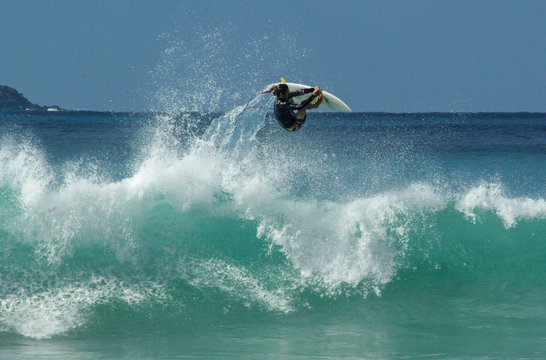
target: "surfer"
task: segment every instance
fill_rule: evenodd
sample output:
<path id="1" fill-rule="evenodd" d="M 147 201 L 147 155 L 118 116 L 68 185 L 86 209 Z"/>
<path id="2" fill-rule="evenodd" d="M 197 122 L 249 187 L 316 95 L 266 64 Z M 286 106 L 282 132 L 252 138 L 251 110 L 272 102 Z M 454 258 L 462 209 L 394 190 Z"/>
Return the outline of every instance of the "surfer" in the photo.
<path id="1" fill-rule="evenodd" d="M 288 84 L 282 83 L 271 88 L 270 90 L 277 98 L 274 107 L 274 113 L 277 120 L 282 127 L 290 132 L 299 130 L 302 126 L 306 119 L 306 110 L 317 108 L 322 101 L 323 97 L 321 88 L 317 86 L 313 88 L 302 89 L 294 92 L 289 92 Z M 310 97 L 298 104 L 294 102 L 293 97 L 300 96 L 309 93 L 313 93 Z M 316 98 L 315 102 L 312 101 Z"/>

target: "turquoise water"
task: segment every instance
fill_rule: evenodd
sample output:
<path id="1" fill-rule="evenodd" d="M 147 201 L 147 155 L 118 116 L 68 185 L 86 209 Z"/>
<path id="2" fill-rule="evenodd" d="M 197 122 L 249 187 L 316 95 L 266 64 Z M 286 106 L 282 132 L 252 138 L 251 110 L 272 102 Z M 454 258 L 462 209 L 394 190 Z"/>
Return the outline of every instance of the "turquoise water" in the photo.
<path id="1" fill-rule="evenodd" d="M 546 165 L 546 115 L 540 114 L 364 114 L 314 113 L 299 133 L 288 133 L 278 127 L 270 113 L 270 98 L 260 97 L 225 114 L 210 113 L 154 114 L 72 112 L 56 113 L 0 113 L 0 359 L 30 359 L 269 358 L 273 359 L 360 358 L 546 358 Z"/>

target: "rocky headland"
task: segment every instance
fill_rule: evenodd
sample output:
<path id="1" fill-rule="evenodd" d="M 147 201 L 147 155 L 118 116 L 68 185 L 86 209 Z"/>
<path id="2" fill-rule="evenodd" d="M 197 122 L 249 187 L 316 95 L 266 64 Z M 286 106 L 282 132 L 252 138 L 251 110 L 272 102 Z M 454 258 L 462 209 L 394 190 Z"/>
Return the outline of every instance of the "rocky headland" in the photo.
<path id="1" fill-rule="evenodd" d="M 9 110 L 17 110 L 40 111 L 57 111 L 62 110 L 60 107 L 55 105 L 51 106 L 42 106 L 32 103 L 19 92 L 15 89 L 11 87 L 3 85 L 0 85 L 0 111 Z"/>

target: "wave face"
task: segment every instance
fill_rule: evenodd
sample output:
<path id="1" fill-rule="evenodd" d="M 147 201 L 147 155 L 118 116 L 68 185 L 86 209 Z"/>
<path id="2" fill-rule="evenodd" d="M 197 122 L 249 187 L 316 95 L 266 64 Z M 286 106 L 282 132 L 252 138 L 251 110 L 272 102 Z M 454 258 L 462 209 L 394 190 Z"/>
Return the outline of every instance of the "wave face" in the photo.
<path id="1" fill-rule="evenodd" d="M 95 336 L 138 329 L 168 333 L 186 333 L 209 326 L 230 326 L 286 322 L 293 333 L 311 334 L 327 315 L 343 324 L 341 332 L 375 335 L 361 341 L 362 346 L 374 346 L 373 337 L 382 345 L 396 343 L 411 354 L 411 341 L 400 345 L 405 332 L 424 333 L 441 343 L 449 339 L 460 341 L 472 332 L 481 343 L 509 337 L 518 344 L 513 353 L 532 351 L 525 344 L 537 345 L 546 330 L 546 261 L 545 143 L 546 120 L 543 116 L 490 114 L 462 115 L 431 114 L 419 115 L 313 114 L 301 132 L 289 134 L 279 128 L 269 114 L 270 97 L 260 96 L 226 114 L 185 113 L 181 115 L 74 113 L 52 114 L 3 114 L 0 155 L 0 332 L 5 336 L 45 339 L 61 336 Z"/>

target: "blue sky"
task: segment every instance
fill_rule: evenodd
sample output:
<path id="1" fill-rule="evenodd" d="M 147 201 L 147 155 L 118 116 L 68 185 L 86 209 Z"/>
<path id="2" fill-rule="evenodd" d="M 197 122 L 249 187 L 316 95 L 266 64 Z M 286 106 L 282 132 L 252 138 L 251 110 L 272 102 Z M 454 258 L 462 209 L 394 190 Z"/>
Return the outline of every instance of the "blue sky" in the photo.
<path id="1" fill-rule="evenodd" d="M 356 111 L 415 112 L 426 111 L 546 111 L 546 1 L 277 1 L 177 1 L 141 0 L 123 1 L 1 0 L 0 5 L 0 84 L 14 86 L 33 102 L 73 109 L 126 111 L 153 110 L 227 110 L 250 99 L 254 93 L 283 76 L 288 81 L 319 85 L 342 98 Z"/>

